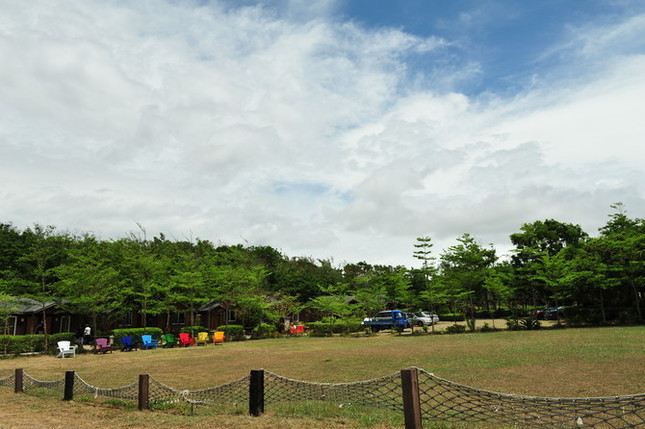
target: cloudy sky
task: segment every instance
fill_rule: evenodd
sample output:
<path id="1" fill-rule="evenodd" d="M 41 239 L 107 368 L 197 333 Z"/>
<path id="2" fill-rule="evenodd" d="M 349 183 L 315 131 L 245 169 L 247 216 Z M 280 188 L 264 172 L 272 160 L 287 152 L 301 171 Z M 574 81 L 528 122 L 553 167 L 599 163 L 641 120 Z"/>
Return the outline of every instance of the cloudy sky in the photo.
<path id="1" fill-rule="evenodd" d="M 290 256 L 332 258 L 336 263 L 366 261 L 370 263 L 418 265 L 411 256 L 416 236 L 432 236 L 437 256 L 466 231 L 485 244 L 493 243 L 501 255 L 511 246 L 508 237 L 524 223 L 550 218 L 579 224 L 592 235 L 605 223 L 612 203 L 623 201 L 631 217 L 645 217 L 645 3 L 639 0 L 557 1 L 460 0 L 210 1 L 0 0 L 0 221 L 22 228 L 39 223 L 74 232 L 91 232 L 103 239 L 120 238 L 144 226 L 149 238 L 162 232 L 172 239 L 205 239 L 224 244 L 272 245 Z"/>

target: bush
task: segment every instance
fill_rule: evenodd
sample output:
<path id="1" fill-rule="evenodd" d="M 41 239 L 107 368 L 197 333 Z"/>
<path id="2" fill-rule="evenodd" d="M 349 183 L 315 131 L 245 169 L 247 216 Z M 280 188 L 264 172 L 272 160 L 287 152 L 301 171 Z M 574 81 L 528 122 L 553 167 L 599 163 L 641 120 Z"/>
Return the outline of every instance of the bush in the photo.
<path id="1" fill-rule="evenodd" d="M 507 329 L 510 330 L 517 330 L 521 329 L 521 327 L 518 319 L 516 318 L 508 318 L 506 323 L 507 325 Z"/>
<path id="2" fill-rule="evenodd" d="M 244 327 L 241 325 L 223 325 L 216 328 L 216 330 L 225 332 L 225 341 L 236 341 L 245 340 L 246 338 L 244 334 Z"/>
<path id="3" fill-rule="evenodd" d="M 441 321 L 454 321 L 452 322 L 459 321 L 464 321 L 464 314 L 462 313 L 443 313 L 445 314 L 440 314 L 439 317 Z"/>
<path id="4" fill-rule="evenodd" d="M 482 333 L 491 332 L 495 332 L 500 330 L 498 329 L 493 327 L 488 323 L 484 323 L 480 330 Z"/>
<path id="5" fill-rule="evenodd" d="M 334 334 L 349 334 L 355 332 L 362 331 L 364 328 L 359 320 L 329 319 L 317 322 L 311 322 L 307 324 L 307 328 L 310 334 L 314 336 L 330 336 Z"/>
<path id="6" fill-rule="evenodd" d="M 445 330 L 446 333 L 453 334 L 463 333 L 466 331 L 466 327 L 467 326 L 463 325 L 454 324 L 447 327 Z"/>
<path id="7" fill-rule="evenodd" d="M 623 325 L 629 325 L 638 323 L 638 314 L 632 309 L 619 312 L 616 319 L 616 323 Z"/>
<path id="8" fill-rule="evenodd" d="M 602 316 L 600 310 L 596 308 L 576 307 L 568 307 L 563 310 L 563 316 L 569 325 L 573 326 L 602 325 Z"/>
<path id="9" fill-rule="evenodd" d="M 537 319 L 529 317 L 530 318 L 524 318 L 520 320 L 520 324 L 524 329 L 528 330 L 532 330 L 539 329 L 541 326 L 540 322 Z"/>
<path id="10" fill-rule="evenodd" d="M 0 353 L 5 353 L 5 349 L 7 354 L 18 355 L 23 353 L 44 352 L 52 353 L 57 352 L 57 345 L 58 341 L 69 341 L 73 344 L 75 339 L 73 333 L 59 333 L 48 335 L 49 350 L 45 350 L 45 336 L 41 334 L 33 335 L 4 335 L 0 336 Z"/>
<path id="11" fill-rule="evenodd" d="M 189 333 L 192 337 L 196 337 L 198 332 L 209 332 L 209 330 L 202 326 L 197 326 L 199 325 L 195 326 L 188 326 L 182 327 L 179 332 L 180 333 Z"/>
<path id="12" fill-rule="evenodd" d="M 254 338 L 261 338 L 272 337 L 276 335 L 277 331 L 275 325 L 269 324 L 261 323 L 254 328 L 252 334 Z"/>
<path id="13" fill-rule="evenodd" d="M 147 328 L 136 328 L 114 329 L 112 332 L 114 339 L 115 344 L 121 345 L 121 337 L 126 336 L 131 336 L 137 342 L 141 343 L 141 335 L 151 335 L 155 339 L 160 340 L 163 332 L 163 330 L 159 328 L 153 327 L 149 327 Z"/>

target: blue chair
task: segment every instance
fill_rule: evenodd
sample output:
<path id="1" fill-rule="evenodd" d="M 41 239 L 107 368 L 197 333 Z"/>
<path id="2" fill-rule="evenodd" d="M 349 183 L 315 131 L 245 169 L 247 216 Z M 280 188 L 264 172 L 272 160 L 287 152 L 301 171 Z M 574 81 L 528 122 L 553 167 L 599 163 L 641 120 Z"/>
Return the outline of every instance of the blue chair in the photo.
<path id="1" fill-rule="evenodd" d="M 138 344 L 133 339 L 133 337 L 129 336 L 122 336 L 121 339 L 122 347 L 121 351 L 128 351 L 137 350 L 138 348 Z"/>
<path id="2" fill-rule="evenodd" d="M 141 335 L 142 343 L 143 343 L 141 347 L 143 349 L 147 349 L 156 348 L 157 346 L 158 340 L 152 339 L 151 335 Z"/>

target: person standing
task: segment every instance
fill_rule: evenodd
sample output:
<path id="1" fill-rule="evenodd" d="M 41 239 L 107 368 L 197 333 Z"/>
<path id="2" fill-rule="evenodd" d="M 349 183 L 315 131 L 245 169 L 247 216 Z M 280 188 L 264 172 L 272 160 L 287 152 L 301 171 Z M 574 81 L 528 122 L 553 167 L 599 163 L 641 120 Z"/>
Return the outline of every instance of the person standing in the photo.
<path id="1" fill-rule="evenodd" d="M 84 339 L 84 330 L 83 326 L 79 326 L 75 334 L 76 341 L 77 347 L 83 349 Z"/>
<path id="2" fill-rule="evenodd" d="M 92 339 L 91 336 L 91 329 L 89 325 L 86 325 L 84 329 L 83 335 L 84 340 L 84 344 L 90 344 Z"/>

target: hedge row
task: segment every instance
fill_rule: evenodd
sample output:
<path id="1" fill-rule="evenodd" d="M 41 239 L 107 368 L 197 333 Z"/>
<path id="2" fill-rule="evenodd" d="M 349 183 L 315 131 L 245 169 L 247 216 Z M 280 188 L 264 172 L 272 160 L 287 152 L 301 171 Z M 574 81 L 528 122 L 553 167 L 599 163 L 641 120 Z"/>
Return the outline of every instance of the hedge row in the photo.
<path id="1" fill-rule="evenodd" d="M 223 325 L 217 327 L 216 330 L 225 332 L 225 341 L 238 341 L 246 339 L 243 325 Z"/>
<path id="2" fill-rule="evenodd" d="M 73 333 L 60 333 L 56 334 L 52 334 L 48 336 L 49 349 L 45 351 L 45 336 L 41 334 L 33 335 L 4 335 L 0 336 L 0 351 L 2 354 L 17 355 L 24 353 L 39 352 L 45 352 L 52 353 L 57 351 L 57 345 L 58 341 L 69 341 L 74 343 L 75 339 Z"/>
<path id="3" fill-rule="evenodd" d="M 325 336 L 335 334 L 348 334 L 354 332 L 362 331 L 364 328 L 359 321 L 351 321 L 335 320 L 331 322 L 326 321 L 320 322 L 313 322 L 307 323 L 307 330 L 312 335 Z"/>
<path id="4" fill-rule="evenodd" d="M 163 333 L 162 329 L 154 327 L 150 327 L 146 328 L 133 328 L 115 329 L 111 332 L 114 337 L 114 343 L 121 346 L 121 337 L 128 336 L 132 337 L 136 342 L 141 343 L 141 335 L 151 335 L 153 339 L 160 340 Z"/>

